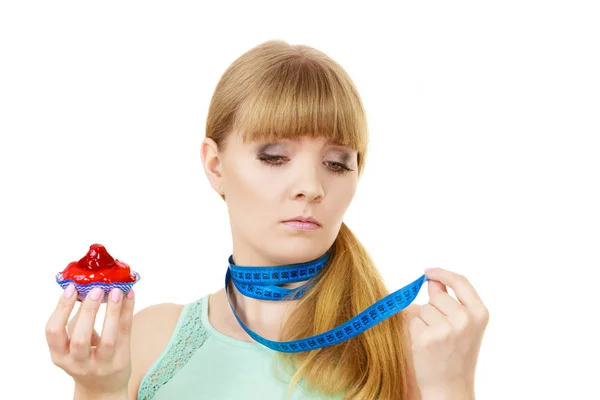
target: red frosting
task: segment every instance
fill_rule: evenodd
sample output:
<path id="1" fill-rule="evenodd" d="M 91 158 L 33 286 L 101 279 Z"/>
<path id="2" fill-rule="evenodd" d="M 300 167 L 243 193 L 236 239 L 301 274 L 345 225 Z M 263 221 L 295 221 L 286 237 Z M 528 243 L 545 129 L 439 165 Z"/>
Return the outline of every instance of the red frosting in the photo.
<path id="1" fill-rule="evenodd" d="M 62 272 L 63 279 L 70 279 L 79 284 L 86 284 L 96 282 L 104 283 L 108 284 L 118 282 L 135 282 L 136 278 L 135 274 L 131 273 L 130 267 L 125 263 L 115 259 L 108 253 L 105 247 L 99 244 L 92 244 L 87 254 L 78 261 L 71 262 Z"/>

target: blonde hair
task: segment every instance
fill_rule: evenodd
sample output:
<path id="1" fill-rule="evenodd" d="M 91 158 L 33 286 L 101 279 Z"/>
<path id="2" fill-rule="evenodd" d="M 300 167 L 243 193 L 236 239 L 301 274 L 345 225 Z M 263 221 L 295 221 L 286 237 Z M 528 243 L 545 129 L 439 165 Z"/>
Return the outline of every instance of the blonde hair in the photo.
<path id="1" fill-rule="evenodd" d="M 214 140 L 221 149 L 225 147 L 228 135 L 233 131 L 240 132 L 244 140 L 295 138 L 302 135 L 313 137 L 326 137 L 358 151 L 358 173 L 363 174 L 368 141 L 367 121 L 363 105 L 354 83 L 341 66 L 322 52 L 304 45 L 292 45 L 280 40 L 271 40 L 254 47 L 235 60 L 223 74 L 217 85 L 210 104 L 206 126 L 206 136 Z M 333 396 L 343 393 L 345 399 L 405 399 L 407 394 L 404 330 L 403 313 L 398 313 L 351 339 L 332 346 L 300 353 L 277 353 L 284 369 L 294 371 L 288 390 L 288 397 L 296 384 L 302 380 L 309 390 Z M 348 227 L 343 223 L 330 250 L 331 254 L 325 267 L 314 283 L 314 287 L 305 294 L 284 325 L 281 334 L 281 341 L 297 340 L 324 332 L 344 323 L 377 301 L 389 294 L 381 276 L 366 250 Z"/>

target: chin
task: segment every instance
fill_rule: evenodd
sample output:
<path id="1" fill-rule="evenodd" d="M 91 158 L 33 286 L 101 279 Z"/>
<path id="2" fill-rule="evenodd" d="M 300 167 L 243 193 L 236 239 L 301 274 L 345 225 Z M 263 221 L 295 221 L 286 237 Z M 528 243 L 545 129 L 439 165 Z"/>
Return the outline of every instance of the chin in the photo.
<path id="1" fill-rule="evenodd" d="M 323 255 L 328 250 L 330 246 L 324 247 L 322 240 L 310 240 L 298 238 L 288 238 L 284 240 L 273 241 L 278 245 L 271 250 L 273 255 L 277 260 L 282 260 L 280 264 L 292 264 L 306 262 L 316 259 Z"/>

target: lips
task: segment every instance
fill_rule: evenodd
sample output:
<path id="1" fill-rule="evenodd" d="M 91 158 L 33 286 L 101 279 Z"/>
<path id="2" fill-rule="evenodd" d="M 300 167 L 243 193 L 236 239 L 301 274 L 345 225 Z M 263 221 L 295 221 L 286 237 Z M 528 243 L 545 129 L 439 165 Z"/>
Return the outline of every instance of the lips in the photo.
<path id="1" fill-rule="evenodd" d="M 307 231 L 317 230 L 321 228 L 320 222 L 313 218 L 309 217 L 300 216 L 282 222 L 283 225 L 294 230 Z"/>
<path id="2" fill-rule="evenodd" d="M 307 217 L 300 216 L 296 217 L 282 222 L 291 222 L 296 221 L 302 223 L 309 223 L 321 226 L 320 222 L 315 219 L 311 217 Z"/>

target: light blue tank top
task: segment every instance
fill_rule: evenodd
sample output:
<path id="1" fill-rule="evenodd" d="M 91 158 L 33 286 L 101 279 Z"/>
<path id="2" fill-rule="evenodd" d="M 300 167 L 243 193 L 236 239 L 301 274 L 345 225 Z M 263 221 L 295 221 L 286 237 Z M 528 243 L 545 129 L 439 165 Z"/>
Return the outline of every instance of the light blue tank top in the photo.
<path id="1" fill-rule="evenodd" d="M 285 400 L 290 376 L 284 372 L 278 370 L 275 360 L 276 352 L 258 343 L 246 342 L 229 337 L 219 332 L 208 322 L 208 295 L 194 302 L 184 305 L 168 344 L 157 359 L 148 370 L 141 382 L 138 392 L 138 400 L 241 400 Z M 291 400 L 310 399 L 318 399 L 341 400 L 344 396 L 330 397 L 319 394 L 310 396 L 302 379 L 292 393 Z"/>

